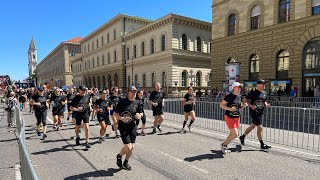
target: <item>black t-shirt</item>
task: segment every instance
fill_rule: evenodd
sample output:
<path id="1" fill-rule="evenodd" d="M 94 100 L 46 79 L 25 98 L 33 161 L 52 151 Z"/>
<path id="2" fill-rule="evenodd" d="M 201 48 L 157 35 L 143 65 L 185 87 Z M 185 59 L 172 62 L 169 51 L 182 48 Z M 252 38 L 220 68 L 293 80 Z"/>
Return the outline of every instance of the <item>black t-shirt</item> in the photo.
<path id="1" fill-rule="evenodd" d="M 251 91 L 246 97 L 246 99 L 250 99 L 250 104 L 255 105 L 257 107 L 256 110 L 251 110 L 253 109 L 249 108 L 250 109 L 250 113 L 254 113 L 258 114 L 257 113 L 262 115 L 265 108 L 265 104 L 267 96 L 266 92 L 264 91 L 261 92 L 257 90 L 253 91 Z"/>
<path id="2" fill-rule="evenodd" d="M 98 99 L 98 101 L 97 99 L 95 103 L 94 103 L 98 109 L 102 109 L 102 112 L 99 112 L 98 110 L 97 114 L 100 115 L 104 115 L 109 116 L 109 110 L 108 112 L 107 107 L 111 107 L 111 105 L 112 105 L 110 100 L 108 99 L 104 100 L 102 99 Z"/>
<path id="3" fill-rule="evenodd" d="M 142 112 L 144 110 L 144 106 L 145 100 L 143 96 L 141 99 L 137 96 L 136 99 L 139 103 L 141 107 Z"/>
<path id="4" fill-rule="evenodd" d="M 165 96 L 164 92 L 160 91 L 161 92 L 153 91 L 150 96 L 149 99 L 151 101 L 158 104 L 157 105 L 156 107 L 152 105 L 152 108 L 155 109 L 160 109 L 164 106 L 162 106 L 164 97 Z"/>
<path id="5" fill-rule="evenodd" d="M 235 118 L 240 117 L 240 113 L 239 109 L 241 106 L 241 95 L 228 94 L 224 99 L 227 103 L 227 107 L 235 107 L 236 109 L 237 110 L 232 112 L 227 110 L 226 110 L 225 114 L 229 117 L 231 118 Z"/>
<path id="6" fill-rule="evenodd" d="M 40 102 L 41 104 L 41 106 L 34 105 L 33 107 L 35 108 L 33 109 L 37 111 L 42 110 L 47 110 L 47 108 L 48 108 L 46 104 L 47 100 L 47 97 L 45 96 L 41 96 L 37 94 L 32 97 L 32 98 L 35 103 L 36 103 Z"/>
<path id="7" fill-rule="evenodd" d="M 194 97 L 193 94 L 186 93 L 186 96 L 185 94 L 184 98 L 187 103 L 189 101 L 190 102 L 191 100 L 192 104 L 185 104 L 185 107 L 189 107 L 192 108 L 194 104 L 193 101 L 194 101 Z"/>
<path id="8" fill-rule="evenodd" d="M 73 99 L 75 96 L 74 94 L 67 94 L 66 99 L 67 97 L 67 101 L 71 101 L 71 102 L 70 102 L 66 104 L 70 105 L 72 101 Z"/>
<path id="9" fill-rule="evenodd" d="M 82 108 L 83 106 L 83 111 L 81 111 L 83 112 L 75 111 L 75 113 L 81 114 L 85 115 L 83 114 L 88 114 L 90 113 L 90 109 L 89 105 L 90 101 L 90 96 L 88 95 L 83 96 L 79 95 L 76 95 L 73 99 L 71 103 L 71 106 L 76 108 L 81 106 Z"/>
<path id="10" fill-rule="evenodd" d="M 64 108 L 64 104 L 63 106 L 62 102 L 65 102 L 66 98 L 67 100 L 66 96 L 62 95 L 58 96 L 55 95 L 51 97 L 50 100 L 52 103 L 53 101 L 53 110 L 62 109 Z"/>
<path id="11" fill-rule="evenodd" d="M 116 108 L 115 111 L 117 113 L 122 117 L 127 117 L 127 116 L 131 117 L 131 121 L 124 123 L 123 121 L 119 120 L 119 129 L 133 129 L 135 126 L 136 125 L 134 120 L 135 118 L 136 113 L 142 113 L 141 105 L 140 104 L 137 100 L 131 101 L 127 98 L 123 98 L 125 99 L 121 99 Z"/>
<path id="12" fill-rule="evenodd" d="M 111 105 L 112 103 L 114 110 L 115 108 L 119 102 L 120 101 L 120 97 L 118 96 L 111 95 L 109 98 L 111 102 Z"/>

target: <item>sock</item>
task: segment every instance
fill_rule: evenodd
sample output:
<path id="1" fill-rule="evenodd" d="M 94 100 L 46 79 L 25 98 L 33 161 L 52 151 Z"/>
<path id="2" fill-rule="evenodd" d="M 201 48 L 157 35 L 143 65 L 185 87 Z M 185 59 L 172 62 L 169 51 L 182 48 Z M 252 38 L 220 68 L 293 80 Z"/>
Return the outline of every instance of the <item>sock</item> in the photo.
<path id="1" fill-rule="evenodd" d="M 246 136 L 245 134 L 242 135 L 244 139 Z"/>
<path id="2" fill-rule="evenodd" d="M 125 159 L 123 164 L 128 164 L 128 160 Z"/>
<path id="3" fill-rule="evenodd" d="M 259 140 L 261 145 L 265 145 L 264 144 L 263 140 Z"/>
<path id="4" fill-rule="evenodd" d="M 119 153 L 117 156 L 118 159 L 121 159 L 122 157 Z"/>
<path id="5" fill-rule="evenodd" d="M 195 120 L 191 120 L 189 124 L 190 127 Z"/>
<path id="6" fill-rule="evenodd" d="M 187 121 L 186 119 L 183 123 L 183 128 L 185 128 L 185 126 L 187 122 Z"/>

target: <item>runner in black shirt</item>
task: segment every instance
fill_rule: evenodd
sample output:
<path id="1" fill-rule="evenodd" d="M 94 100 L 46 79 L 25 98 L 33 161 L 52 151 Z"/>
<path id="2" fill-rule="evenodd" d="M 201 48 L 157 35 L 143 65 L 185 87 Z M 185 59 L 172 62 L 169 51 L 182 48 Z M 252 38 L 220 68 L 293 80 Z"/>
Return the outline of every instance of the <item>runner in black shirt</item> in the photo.
<path id="1" fill-rule="evenodd" d="M 66 95 L 67 100 L 67 104 L 68 114 L 67 120 L 69 120 L 70 116 L 72 113 L 71 109 L 70 108 L 72 100 L 75 96 L 74 94 L 74 90 L 72 87 L 71 89 L 67 91 L 67 97 Z M 74 118 L 73 116 L 72 119 L 73 123 L 75 123 Z"/>
<path id="2" fill-rule="evenodd" d="M 118 87 L 113 87 L 112 89 L 112 93 L 110 97 L 109 98 L 112 104 L 113 108 L 114 109 L 110 111 L 111 118 L 113 122 L 112 126 L 112 130 L 115 131 L 116 137 L 119 137 L 117 129 L 118 124 L 118 120 L 113 116 L 114 110 L 115 110 L 117 105 L 120 100 L 120 98 L 118 94 Z"/>
<path id="3" fill-rule="evenodd" d="M 109 112 L 112 108 L 111 100 L 107 99 L 107 93 L 104 89 L 101 94 L 101 98 L 95 101 L 94 107 L 96 112 L 97 112 L 97 117 L 101 127 L 100 130 L 100 137 L 98 141 L 98 143 L 101 143 L 105 141 L 104 138 L 104 137 L 106 130 L 108 124 L 109 126 L 110 122 L 109 116 Z"/>
<path id="4" fill-rule="evenodd" d="M 133 86 L 128 87 L 128 98 L 121 99 L 119 103 L 116 107 L 114 115 L 119 121 L 119 129 L 124 146 L 121 150 L 119 154 L 117 156 L 117 164 L 121 169 L 122 167 L 127 170 L 131 170 L 131 166 L 128 163 L 129 159 L 131 156 L 133 151 L 134 145 L 136 139 L 137 133 L 135 121 L 137 119 L 141 119 L 142 113 L 141 107 L 139 102 L 135 100 L 136 94 L 137 89 Z M 122 165 L 122 156 L 126 154 L 125 160 Z"/>
<path id="5" fill-rule="evenodd" d="M 63 90 L 58 88 L 54 90 L 54 94 L 52 95 L 50 99 L 50 103 L 53 105 L 52 108 L 52 113 L 54 125 L 53 124 L 53 129 L 55 130 L 59 130 L 62 125 L 63 117 L 64 117 L 64 113 L 65 109 L 64 109 L 66 102 L 66 96 L 65 96 L 61 94 Z"/>
<path id="6" fill-rule="evenodd" d="M 41 122 L 43 126 L 43 140 L 47 137 L 46 133 L 47 129 L 46 118 L 47 120 L 47 114 L 48 104 L 47 102 L 48 100 L 46 96 L 44 96 L 44 89 L 42 86 L 38 88 L 38 94 L 36 94 L 33 96 L 31 101 L 30 102 L 32 106 L 33 104 L 33 109 L 35 110 L 35 114 L 37 121 L 36 125 L 37 125 L 36 129 L 38 136 L 41 136 L 40 127 Z"/>
<path id="7" fill-rule="evenodd" d="M 184 109 L 184 115 L 185 119 L 183 123 L 183 126 L 181 132 L 185 133 L 185 126 L 188 120 L 188 117 L 190 113 L 191 118 L 190 122 L 188 126 L 189 131 L 191 132 L 191 126 L 192 124 L 195 120 L 195 114 L 194 107 L 195 101 L 193 93 L 193 88 L 191 87 L 188 88 L 188 92 L 184 97 L 183 103 Z"/>
<path id="8" fill-rule="evenodd" d="M 81 85 L 79 87 L 79 94 L 74 97 L 71 103 L 70 109 L 75 112 L 76 126 L 75 130 L 76 136 L 76 145 L 80 145 L 80 137 L 79 132 L 80 134 L 80 129 L 82 121 L 83 121 L 85 129 L 85 135 L 86 141 L 85 146 L 86 148 L 90 148 L 91 147 L 89 143 L 89 116 L 91 111 L 90 109 L 91 105 L 90 96 L 88 95 L 86 95 L 87 88 L 85 86 Z"/>
<path id="9" fill-rule="evenodd" d="M 238 128 L 240 124 L 240 109 L 247 107 L 247 105 L 245 102 L 242 106 L 241 101 L 241 95 L 240 95 L 242 83 L 241 85 L 239 82 L 234 82 L 232 85 L 233 93 L 227 95 L 224 99 L 220 104 L 220 107 L 225 110 L 226 110 L 225 115 L 224 114 L 225 121 L 230 131 L 229 135 L 225 141 L 221 144 L 221 149 L 222 153 L 230 153 L 231 151 L 227 149 L 228 144 L 234 139 L 238 136 Z"/>
<path id="10" fill-rule="evenodd" d="M 266 92 L 264 91 L 266 82 L 262 79 L 261 79 L 257 81 L 256 90 L 251 92 L 245 97 L 243 101 L 249 104 L 250 110 L 250 115 L 252 119 L 251 125 L 246 129 L 243 135 L 239 137 L 242 145 L 245 145 L 245 138 L 256 126 L 257 128 L 257 135 L 261 145 L 261 149 L 268 149 L 272 147 L 265 144 L 264 143 L 262 139 L 262 130 L 261 119 L 265 109 L 270 107 L 270 105 L 266 100 Z"/>
<path id="11" fill-rule="evenodd" d="M 164 92 L 161 91 L 161 85 L 160 83 L 156 83 L 155 87 L 155 91 L 152 92 L 149 98 L 150 102 L 151 100 L 153 114 L 154 118 L 154 124 L 153 133 L 156 133 L 156 129 L 157 127 L 159 131 L 162 132 L 161 125 L 164 119 L 163 109 L 164 105 L 164 96 L 165 96 Z"/>
<path id="12" fill-rule="evenodd" d="M 141 107 L 142 112 L 143 114 L 141 118 L 142 123 L 141 130 L 141 135 L 143 135 L 143 136 L 147 134 L 144 132 L 146 121 L 146 116 L 144 112 L 144 106 L 145 100 L 143 96 L 143 92 L 142 90 L 138 90 L 137 93 L 136 99 L 139 103 Z M 136 122 L 136 126 L 138 127 L 140 120 L 137 120 Z"/>

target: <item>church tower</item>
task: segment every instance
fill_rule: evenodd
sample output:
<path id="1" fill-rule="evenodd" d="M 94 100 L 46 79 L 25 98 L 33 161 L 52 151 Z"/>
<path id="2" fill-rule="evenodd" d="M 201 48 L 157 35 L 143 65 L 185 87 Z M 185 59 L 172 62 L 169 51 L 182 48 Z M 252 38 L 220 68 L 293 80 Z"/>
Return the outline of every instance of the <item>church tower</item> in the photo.
<path id="1" fill-rule="evenodd" d="M 32 39 L 29 46 L 28 55 L 28 61 L 29 77 L 33 74 L 33 73 L 36 68 L 37 62 L 37 52 L 36 48 L 33 37 Z"/>

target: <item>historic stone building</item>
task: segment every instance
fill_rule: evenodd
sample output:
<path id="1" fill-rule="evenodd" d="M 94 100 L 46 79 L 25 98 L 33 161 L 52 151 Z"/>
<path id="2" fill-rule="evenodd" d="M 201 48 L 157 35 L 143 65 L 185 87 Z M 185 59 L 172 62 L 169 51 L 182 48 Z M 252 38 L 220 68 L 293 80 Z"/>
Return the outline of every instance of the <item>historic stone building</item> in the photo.
<path id="1" fill-rule="evenodd" d="M 84 84 L 101 88 L 106 87 L 118 86 L 123 87 L 133 84 L 147 90 L 152 89 L 156 81 L 162 83 L 165 91 L 172 91 L 175 87 L 176 82 L 178 89 L 184 89 L 191 84 L 197 87 L 207 88 L 210 70 L 210 52 L 211 25 L 210 23 L 173 14 L 170 14 L 154 21 L 147 20 L 135 17 L 120 14 L 90 34 L 81 41 L 82 51 L 82 57 L 74 60 L 72 64 L 75 85 Z"/>
<path id="2" fill-rule="evenodd" d="M 66 85 L 71 85 L 74 83 L 72 82 L 73 78 L 71 68 L 71 64 L 70 62 L 74 59 L 81 57 L 81 48 L 80 43 L 81 37 L 77 37 L 70 40 L 61 43 L 50 53 L 37 65 L 37 77 L 38 81 L 42 86 L 45 82 L 52 87 L 56 86 L 58 87 Z"/>
<path id="3" fill-rule="evenodd" d="M 298 85 L 301 96 L 301 92 L 304 96 L 309 87 L 320 84 L 320 63 L 319 59 L 320 53 L 320 0 L 244 0 L 240 1 L 222 0 L 214 0 L 212 7 L 212 59 L 211 63 L 213 78 L 211 82 L 213 87 L 223 88 L 226 78 L 225 66 L 236 63 L 240 63 L 240 81 L 244 82 L 247 90 L 254 86 L 257 79 L 262 78 L 268 80 L 267 90 L 273 92 L 280 88 L 288 90 L 291 85 Z"/>

